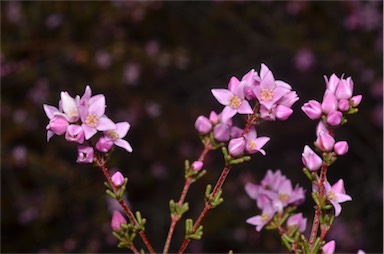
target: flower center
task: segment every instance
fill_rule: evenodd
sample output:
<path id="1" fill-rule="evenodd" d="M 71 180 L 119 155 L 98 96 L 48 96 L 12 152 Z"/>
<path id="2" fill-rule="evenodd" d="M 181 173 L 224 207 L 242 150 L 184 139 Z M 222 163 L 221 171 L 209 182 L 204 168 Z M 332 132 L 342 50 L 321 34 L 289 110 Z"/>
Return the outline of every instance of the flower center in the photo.
<path id="1" fill-rule="evenodd" d="M 267 89 L 261 89 L 261 99 L 264 101 L 269 101 L 273 99 L 273 90 Z"/>
<path id="2" fill-rule="evenodd" d="M 286 202 L 288 199 L 288 195 L 286 194 L 279 194 L 279 198 L 282 202 Z"/>
<path id="3" fill-rule="evenodd" d="M 119 136 L 116 131 L 112 130 L 108 130 L 106 133 L 107 137 L 111 138 L 113 140 L 119 139 Z"/>
<path id="4" fill-rule="evenodd" d="M 67 114 L 68 117 L 71 118 L 78 117 L 79 113 L 77 109 L 78 108 L 74 108 L 70 110 Z"/>
<path id="5" fill-rule="evenodd" d="M 269 213 L 264 213 L 265 214 L 262 214 L 260 219 L 262 219 L 260 220 L 264 222 L 269 220 Z"/>
<path id="6" fill-rule="evenodd" d="M 230 102 L 229 105 L 233 108 L 237 109 L 240 105 L 241 103 L 241 99 L 237 96 L 235 95 L 230 98 Z"/>
<path id="7" fill-rule="evenodd" d="M 334 191 L 330 190 L 327 192 L 327 194 L 328 198 L 332 201 L 336 201 L 337 197 L 336 199 L 336 195 Z"/>
<path id="8" fill-rule="evenodd" d="M 252 140 L 248 140 L 248 144 L 250 149 L 255 150 L 257 147 L 256 143 Z"/>
<path id="9" fill-rule="evenodd" d="M 85 123 L 89 126 L 94 128 L 98 126 L 99 121 L 98 117 L 94 114 L 90 114 L 88 115 L 87 115 Z"/>

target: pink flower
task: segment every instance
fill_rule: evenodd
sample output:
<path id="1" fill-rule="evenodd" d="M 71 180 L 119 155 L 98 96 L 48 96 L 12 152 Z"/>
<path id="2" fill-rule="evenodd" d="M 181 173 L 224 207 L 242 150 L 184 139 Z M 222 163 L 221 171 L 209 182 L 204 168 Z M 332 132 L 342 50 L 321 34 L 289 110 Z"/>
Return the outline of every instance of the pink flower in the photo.
<path id="1" fill-rule="evenodd" d="M 322 163 L 322 160 L 307 144 L 304 148 L 304 150 L 302 156 L 302 161 L 306 168 L 307 168 L 311 171 L 316 171 L 321 167 Z"/>
<path id="2" fill-rule="evenodd" d="M 124 177 L 120 171 L 115 172 L 112 176 L 111 179 L 113 183 L 116 187 L 119 187 L 123 185 L 125 180 Z"/>
<path id="3" fill-rule="evenodd" d="M 345 194 L 344 184 L 342 179 L 341 179 L 337 182 L 331 187 L 328 181 L 324 182 L 324 185 L 327 198 L 330 201 L 333 206 L 335 210 L 335 215 L 336 217 L 340 214 L 342 209 L 340 204 L 338 203 L 342 203 L 347 201 L 351 201 L 352 199 L 349 195 Z"/>
<path id="4" fill-rule="evenodd" d="M 334 146 L 334 150 L 337 155 L 343 155 L 347 153 L 349 148 L 347 141 L 341 141 L 337 142 Z"/>
<path id="5" fill-rule="evenodd" d="M 78 157 L 76 162 L 79 163 L 85 164 L 90 163 L 92 163 L 94 159 L 94 151 L 92 147 L 88 146 L 80 145 L 78 148 Z"/>
<path id="6" fill-rule="evenodd" d="M 84 133 L 82 127 L 78 125 L 72 124 L 68 126 L 66 131 L 65 138 L 67 141 L 80 143 L 81 145 L 84 141 Z"/>
<path id="7" fill-rule="evenodd" d="M 261 66 L 260 75 L 261 79 L 260 84 L 254 87 L 253 90 L 257 99 L 259 100 L 260 104 L 265 106 L 269 110 L 275 105 L 277 101 L 290 91 L 290 86 L 284 82 L 280 81 L 275 81 L 274 77 L 272 73 L 266 65 L 262 64 Z"/>
<path id="8" fill-rule="evenodd" d="M 250 154 L 253 154 L 259 152 L 264 155 L 266 155 L 266 151 L 261 148 L 271 139 L 268 137 L 257 137 L 256 129 L 253 126 L 248 133 L 244 136 L 245 140 L 245 147 L 246 151 Z"/>
<path id="9" fill-rule="evenodd" d="M 236 113 L 243 114 L 249 114 L 254 113 L 249 103 L 245 98 L 244 90 L 244 86 L 236 82 L 231 79 L 227 89 L 211 89 L 212 93 L 219 103 L 225 106 L 222 112 L 222 119 L 224 123 L 229 119 L 233 117 Z"/>
<path id="10" fill-rule="evenodd" d="M 127 222 L 126 220 L 121 213 L 116 210 L 113 213 L 112 219 L 111 222 L 111 226 L 114 231 L 118 232 L 122 231 L 121 223 L 122 224 L 127 224 Z"/>
<path id="11" fill-rule="evenodd" d="M 81 99 L 77 96 L 76 98 L 71 97 L 68 93 L 69 92 L 61 92 L 61 106 L 64 113 L 60 113 L 60 115 L 64 116 L 70 123 L 74 123 L 79 120 L 80 116 L 79 114 L 78 101 Z"/>
<path id="12" fill-rule="evenodd" d="M 322 110 L 324 113 L 328 113 L 334 111 L 336 111 L 338 107 L 338 101 L 334 94 L 329 90 L 327 89 L 325 92 L 321 106 Z"/>
<path id="13" fill-rule="evenodd" d="M 322 248 L 323 254 L 333 254 L 335 250 L 335 241 L 334 240 L 327 242 Z"/>
<path id="14" fill-rule="evenodd" d="M 131 145 L 125 140 L 121 138 L 125 137 L 128 132 L 130 128 L 130 124 L 127 122 L 121 122 L 115 124 L 116 128 L 115 129 L 107 130 L 108 131 L 104 132 L 105 136 L 111 140 L 115 145 L 125 149 L 126 151 L 131 152 L 134 150 L 132 149 Z"/>
<path id="15" fill-rule="evenodd" d="M 57 115 L 57 113 L 61 113 L 60 112 L 56 107 L 44 104 L 43 107 L 45 112 L 47 116 L 50 120 L 49 124 L 46 126 L 47 132 L 47 141 L 49 141 L 51 137 L 55 134 L 57 135 L 61 135 L 65 133 L 67 128 L 69 124 L 66 118 L 62 116 Z"/>
<path id="16" fill-rule="evenodd" d="M 201 135 L 202 134 L 206 134 L 210 132 L 212 128 L 212 125 L 210 120 L 204 116 L 200 115 L 195 122 L 195 127 Z"/>
<path id="17" fill-rule="evenodd" d="M 101 152 L 105 153 L 109 151 L 113 146 L 113 141 L 109 138 L 105 136 L 101 136 L 103 137 L 100 137 L 95 146 L 97 147 L 95 148 Z"/>
<path id="18" fill-rule="evenodd" d="M 244 152 L 246 143 L 244 138 L 242 137 L 239 138 L 231 139 L 229 142 L 228 146 L 229 154 L 236 157 L 240 155 Z"/>
<path id="19" fill-rule="evenodd" d="M 332 111 L 327 114 L 327 123 L 331 125 L 332 126 L 336 126 L 340 124 L 342 120 L 343 114 L 339 111 L 335 110 L 337 111 Z"/>
<path id="20" fill-rule="evenodd" d="M 289 227 L 298 226 L 298 231 L 300 232 L 304 232 L 306 228 L 307 219 L 305 218 L 303 218 L 302 213 L 298 213 L 298 214 L 291 215 L 287 221 L 287 226 Z"/>
<path id="21" fill-rule="evenodd" d="M 314 100 L 310 100 L 310 101 L 304 104 L 301 108 L 304 113 L 311 119 L 314 120 L 319 119 L 322 113 L 321 105 L 318 101 Z"/>
<path id="22" fill-rule="evenodd" d="M 270 221 L 276 212 L 271 206 L 266 206 L 263 210 L 261 215 L 258 215 L 250 218 L 246 220 L 247 223 L 252 225 L 256 226 L 256 231 L 260 232 L 263 227 Z"/>
<path id="23" fill-rule="evenodd" d="M 117 128 L 116 127 L 115 124 L 107 117 L 104 115 L 105 111 L 105 97 L 102 95 L 96 95 L 89 99 L 88 107 L 81 108 L 80 114 L 82 122 L 82 126 L 85 135 L 85 139 L 88 140 L 99 131 L 105 131 Z"/>
<path id="24" fill-rule="evenodd" d="M 201 161 L 194 161 L 191 166 L 192 169 L 196 171 L 200 171 L 201 170 L 203 166 L 203 162 Z"/>
<path id="25" fill-rule="evenodd" d="M 316 144 L 323 152 L 327 152 L 332 150 L 335 143 L 335 139 L 328 133 L 330 132 L 320 132 L 317 138 L 316 143 Z"/>

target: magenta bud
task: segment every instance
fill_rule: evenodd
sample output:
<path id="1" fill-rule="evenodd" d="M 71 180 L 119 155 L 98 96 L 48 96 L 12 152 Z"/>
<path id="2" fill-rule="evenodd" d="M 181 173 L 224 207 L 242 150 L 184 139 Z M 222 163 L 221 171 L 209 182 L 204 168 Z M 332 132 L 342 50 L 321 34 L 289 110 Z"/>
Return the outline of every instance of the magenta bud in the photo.
<path id="1" fill-rule="evenodd" d="M 65 133 L 69 124 L 67 120 L 62 116 L 56 115 L 58 116 L 54 116 L 50 121 L 46 129 L 51 131 L 55 133 L 57 135 L 61 135 Z"/>
<path id="2" fill-rule="evenodd" d="M 275 114 L 276 112 L 276 117 L 280 120 L 285 120 L 289 118 L 289 117 L 293 112 L 294 111 L 290 108 L 282 105 L 278 105 L 276 108 Z"/>
<path id="3" fill-rule="evenodd" d="M 203 166 L 203 162 L 199 161 L 194 161 L 191 166 L 192 169 L 196 171 L 200 171 L 201 170 Z"/>
<path id="4" fill-rule="evenodd" d="M 238 156 L 240 155 L 244 152 L 245 148 L 245 139 L 242 137 L 238 138 L 237 138 L 230 140 L 228 146 L 229 154 L 233 156 Z"/>
<path id="5" fill-rule="evenodd" d="M 229 125 L 221 123 L 222 124 L 217 124 L 214 128 L 214 138 L 217 140 L 222 142 L 230 140 L 231 128 Z"/>
<path id="6" fill-rule="evenodd" d="M 335 143 L 335 139 L 327 132 L 320 132 L 316 141 L 316 145 L 324 152 L 330 151 L 332 150 Z"/>
<path id="7" fill-rule="evenodd" d="M 338 106 L 339 110 L 342 111 L 346 111 L 348 110 L 350 106 L 350 102 L 347 100 L 343 99 L 339 101 Z"/>
<path id="8" fill-rule="evenodd" d="M 328 242 L 322 247 L 322 252 L 325 254 L 334 254 L 335 248 L 335 241 L 333 240 Z"/>
<path id="9" fill-rule="evenodd" d="M 78 148 L 78 157 L 76 162 L 79 163 L 85 164 L 88 163 L 92 163 L 94 158 L 94 151 L 92 147 L 88 146 L 80 145 Z"/>
<path id="10" fill-rule="evenodd" d="M 334 146 L 334 150 L 337 155 L 343 155 L 347 153 L 349 149 L 348 143 L 345 141 L 341 141 L 337 142 Z"/>
<path id="11" fill-rule="evenodd" d="M 304 104 L 301 108 L 306 115 L 311 119 L 314 120 L 319 119 L 322 113 L 321 105 L 318 101 L 314 100 L 310 100 L 310 101 Z"/>
<path id="12" fill-rule="evenodd" d="M 346 79 L 341 79 L 339 82 L 335 91 L 335 95 L 338 100 L 345 99 L 349 99 L 352 97 L 353 91 L 353 82 L 350 76 Z"/>
<path id="13" fill-rule="evenodd" d="M 121 213 L 115 210 L 113 213 L 112 219 L 111 222 L 111 226 L 114 231 L 118 232 L 122 231 L 121 223 L 122 224 L 127 224 L 127 222 L 126 220 Z"/>
<path id="14" fill-rule="evenodd" d="M 96 149 L 100 151 L 101 152 L 105 153 L 109 151 L 112 147 L 114 143 L 113 142 L 111 139 L 104 136 L 101 136 L 96 144 Z"/>
<path id="15" fill-rule="evenodd" d="M 329 112 L 327 116 L 327 123 L 331 125 L 332 126 L 336 126 L 340 124 L 342 120 L 343 114 L 339 111 L 331 111 L 333 112 Z"/>
<path id="16" fill-rule="evenodd" d="M 116 187 L 119 187 L 123 185 L 125 180 L 123 175 L 122 175 L 120 171 L 115 172 L 112 176 L 111 179 L 113 183 Z"/>
<path id="17" fill-rule="evenodd" d="M 324 95 L 322 105 L 321 103 L 321 108 L 323 112 L 328 114 L 329 112 L 336 111 L 338 107 L 338 101 L 334 94 L 329 90 L 326 90 Z"/>
<path id="18" fill-rule="evenodd" d="M 84 141 L 84 132 L 81 126 L 73 124 L 72 124 L 67 127 L 66 135 L 65 133 L 65 138 L 67 141 L 76 142 L 82 144 Z"/>
<path id="19" fill-rule="evenodd" d="M 304 150 L 302 156 L 302 161 L 306 168 L 307 168 L 311 171 L 316 171 L 321 167 L 322 163 L 322 160 L 307 144 L 304 148 Z"/>
<path id="20" fill-rule="evenodd" d="M 210 122 L 214 125 L 216 125 L 218 123 L 219 119 L 219 117 L 216 112 L 212 111 L 211 112 L 209 118 Z"/>
<path id="21" fill-rule="evenodd" d="M 199 116 L 195 122 L 195 127 L 198 131 L 201 134 L 205 134 L 209 133 L 212 128 L 212 125 L 209 119 L 204 116 Z"/>
<path id="22" fill-rule="evenodd" d="M 362 99 L 362 95 L 358 95 L 354 96 L 350 99 L 352 107 L 356 107 L 361 103 Z"/>

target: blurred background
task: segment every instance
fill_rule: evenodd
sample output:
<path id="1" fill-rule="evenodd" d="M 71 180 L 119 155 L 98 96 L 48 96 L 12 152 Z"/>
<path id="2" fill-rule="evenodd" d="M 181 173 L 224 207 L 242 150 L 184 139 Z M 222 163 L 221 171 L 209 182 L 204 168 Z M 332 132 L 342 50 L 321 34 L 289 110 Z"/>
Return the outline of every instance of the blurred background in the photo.
<path id="1" fill-rule="evenodd" d="M 328 175 L 331 183 L 343 178 L 347 192 L 354 200 L 343 204 L 343 210 L 326 239 L 337 241 L 336 251 L 356 253 L 359 248 L 369 253 L 382 253 L 383 247 L 383 8 L 382 1 L 307 2 L 303 1 L 265 2 L 155 2 L 115 1 L 89 2 L 33 2 L 1 1 L 1 251 L 42 253 L 65 252 L 128 252 L 117 248 L 110 226 L 111 212 L 116 205 L 104 194 L 103 175 L 96 167 L 75 164 L 77 154 L 76 145 L 56 136 L 47 144 L 45 128 L 48 122 L 42 104 L 58 105 L 61 91 L 82 95 L 87 84 L 91 85 L 94 94 L 106 94 L 107 114 L 114 121 L 128 121 L 132 126 L 126 137 L 135 150 L 131 155 L 119 148 L 115 151 L 109 164 L 112 170 L 120 169 L 129 179 L 127 198 L 133 210 L 140 210 L 148 222 L 146 231 L 156 250 L 162 251 L 170 220 L 168 204 L 170 199 L 178 199 L 183 185 L 184 159 L 195 160 L 203 149 L 194 126 L 195 119 L 202 114 L 208 116 L 211 110 L 221 110 L 221 106 L 211 94 L 210 89 L 226 87 L 231 75 L 240 78 L 252 68 L 258 70 L 263 62 L 273 71 L 275 78 L 289 82 L 301 98 L 294 106 L 294 113 L 288 121 L 265 123 L 258 128 L 259 135 L 272 137 L 266 146 L 267 156 L 255 154 L 250 161 L 232 170 L 224 186 L 224 203 L 207 215 L 204 222 L 204 238 L 200 241 L 192 241 L 187 252 L 287 252 L 280 243 L 277 232 L 257 231 L 245 222 L 246 218 L 259 214 L 255 202 L 248 197 L 243 189 L 246 182 L 259 182 L 268 169 L 281 169 L 284 174 L 307 190 L 307 202 L 299 208 L 311 223 L 313 216 L 313 202 L 310 197 L 311 186 L 302 172 L 301 154 L 305 145 L 314 143 L 316 122 L 308 119 L 299 108 L 310 99 L 321 100 L 325 87 L 323 75 L 353 76 L 356 94 L 364 94 L 359 113 L 349 117 L 349 123 L 336 131 L 336 140 L 348 140 L 351 150 L 331 167 Z M 222 169 L 223 162 L 221 152 L 213 152 L 208 156 L 205 166 L 209 174 L 192 186 L 187 198 L 191 208 L 185 216 L 196 219 L 203 205 L 203 193 L 207 183 L 215 183 Z M 171 250 L 177 252 L 184 234 L 184 222 L 177 226 Z M 143 247 L 139 237 L 136 242 L 138 247 Z"/>

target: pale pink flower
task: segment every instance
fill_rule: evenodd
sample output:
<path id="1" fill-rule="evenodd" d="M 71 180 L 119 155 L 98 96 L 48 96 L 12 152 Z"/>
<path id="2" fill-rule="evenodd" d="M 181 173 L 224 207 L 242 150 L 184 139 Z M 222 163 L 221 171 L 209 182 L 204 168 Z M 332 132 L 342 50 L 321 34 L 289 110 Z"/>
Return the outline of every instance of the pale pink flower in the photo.
<path id="1" fill-rule="evenodd" d="M 105 131 L 117 128 L 116 127 L 115 124 L 107 117 L 104 115 L 105 111 L 105 98 L 102 94 L 101 96 L 94 96 L 90 98 L 88 103 L 88 107 L 81 108 L 80 114 L 82 122 L 82 126 L 85 135 L 85 139 L 88 140 L 99 131 Z"/>
<path id="2" fill-rule="evenodd" d="M 338 141 L 334 146 L 334 150 L 337 155 L 343 155 L 347 153 L 349 148 L 347 141 Z"/>
<path id="3" fill-rule="evenodd" d="M 124 177 L 120 171 L 116 171 L 112 176 L 111 179 L 113 183 L 116 187 L 119 187 L 123 185 L 125 180 Z"/>
<path id="4" fill-rule="evenodd" d="M 127 141 L 123 139 L 126 135 L 128 132 L 130 128 L 130 124 L 127 122 L 121 122 L 115 124 L 116 128 L 115 129 L 111 129 L 104 132 L 104 135 L 112 141 L 115 145 L 120 147 L 124 149 L 129 152 L 132 152 L 133 150 L 131 146 Z"/>
<path id="5" fill-rule="evenodd" d="M 318 101 L 314 100 L 310 100 L 301 107 L 302 111 L 311 119 L 314 120 L 319 119 L 322 113 L 322 110 L 321 105 Z"/>
<path id="6" fill-rule="evenodd" d="M 335 210 L 335 215 L 336 217 L 340 214 L 342 209 L 340 203 L 347 202 L 345 201 L 350 201 L 353 199 L 348 195 L 347 195 L 344 188 L 344 184 L 342 179 L 339 180 L 339 181 L 335 183 L 331 188 L 331 186 L 328 181 L 324 182 L 324 186 L 326 195 L 328 200 L 330 201 L 333 206 Z"/>
<path id="7" fill-rule="evenodd" d="M 78 96 L 75 98 L 71 97 L 65 90 L 65 92 L 61 92 L 61 106 L 64 113 L 55 113 L 64 116 L 70 123 L 74 123 L 78 121 L 80 117 L 79 106 L 79 102 L 80 98 Z"/>
<path id="8" fill-rule="evenodd" d="M 123 227 L 122 229 L 121 224 L 127 224 L 127 222 L 126 220 L 121 213 L 116 210 L 113 213 L 112 219 L 111 222 L 111 226 L 114 231 L 118 232 L 122 231 Z"/>
<path id="9" fill-rule="evenodd" d="M 306 228 L 307 220 L 306 218 L 303 218 L 302 213 L 298 213 L 289 217 L 287 221 L 287 226 L 289 227 L 298 226 L 298 231 L 300 232 L 304 232 Z"/>
<path id="10" fill-rule="evenodd" d="M 322 248 L 323 254 L 334 254 L 335 248 L 335 241 L 334 240 L 327 242 Z"/>
<path id="11" fill-rule="evenodd" d="M 228 89 L 211 89 L 212 93 L 219 103 L 225 106 L 222 112 L 222 119 L 224 123 L 229 119 L 233 117 L 236 113 L 243 114 L 252 114 L 253 111 L 249 103 L 245 98 L 244 90 L 244 86 L 242 84 L 234 82 L 232 78 L 228 85 Z"/>
<path id="12" fill-rule="evenodd" d="M 247 223 L 252 225 L 256 226 L 256 231 L 260 232 L 265 225 L 271 220 L 276 212 L 272 207 L 268 206 L 266 206 L 263 210 L 261 215 L 258 215 L 250 218 L 246 220 Z"/>
<path id="13" fill-rule="evenodd" d="M 76 142 L 82 144 L 84 141 L 84 132 L 81 126 L 73 124 L 72 124 L 68 126 L 66 131 L 65 138 L 67 141 Z"/>
<path id="14" fill-rule="evenodd" d="M 90 163 L 92 163 L 94 159 L 94 151 L 92 147 L 88 146 L 80 145 L 78 148 L 78 157 L 76 162 L 79 163 L 85 164 Z"/>
<path id="15" fill-rule="evenodd" d="M 307 168 L 311 171 L 316 171 L 321 167 L 322 163 L 322 160 L 307 144 L 304 148 L 304 150 L 302 156 L 302 161 L 306 168 Z"/>
<path id="16" fill-rule="evenodd" d="M 45 112 L 47 116 L 50 120 L 49 124 L 46 126 L 47 132 L 47 141 L 49 141 L 51 137 L 55 134 L 57 135 L 61 135 L 65 133 L 67 128 L 69 124 L 67 120 L 64 116 L 60 116 L 56 114 L 61 112 L 56 108 L 56 107 L 44 104 L 43 107 Z"/>
<path id="17" fill-rule="evenodd" d="M 249 154 L 253 154 L 259 152 L 264 155 L 266 155 L 266 151 L 261 148 L 271 139 L 268 137 L 257 137 L 257 133 L 255 128 L 253 126 L 248 133 L 244 135 L 245 141 L 245 149 Z"/>

